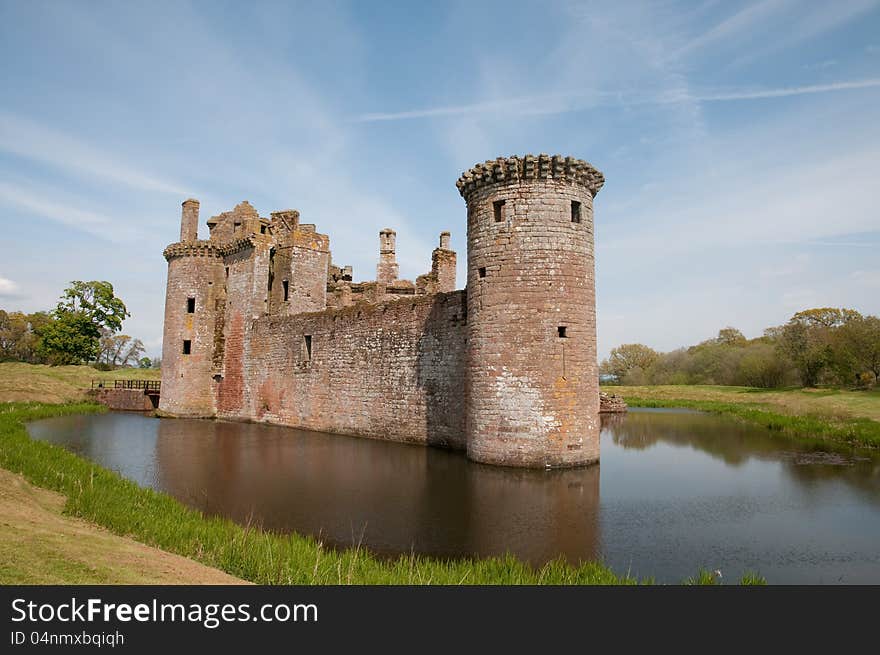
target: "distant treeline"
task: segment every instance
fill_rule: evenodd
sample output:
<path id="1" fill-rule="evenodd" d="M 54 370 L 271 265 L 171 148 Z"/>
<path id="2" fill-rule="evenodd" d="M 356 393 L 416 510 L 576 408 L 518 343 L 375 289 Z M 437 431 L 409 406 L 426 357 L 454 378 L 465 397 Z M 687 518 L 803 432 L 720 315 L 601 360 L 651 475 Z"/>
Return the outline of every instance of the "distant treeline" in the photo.
<path id="1" fill-rule="evenodd" d="M 600 373 L 605 381 L 628 385 L 705 384 L 748 386 L 770 388 L 801 385 L 807 387 L 826 385 L 864 388 L 873 387 L 880 378 L 880 317 L 864 316 L 855 310 L 838 308 L 815 308 L 796 313 L 785 325 L 767 328 L 762 337 L 747 339 L 737 328 L 727 327 L 719 331 L 718 336 L 693 346 L 664 353 L 658 352 L 643 344 L 625 344 L 613 349 L 609 357 L 600 364 Z"/>
<path id="2" fill-rule="evenodd" d="M 53 365 L 91 363 L 97 367 L 107 369 L 129 366 L 147 368 L 158 365 L 144 355 L 145 349 L 141 340 L 124 334 L 117 334 L 121 329 L 123 321 L 129 314 L 121 300 L 114 295 L 113 288 L 109 282 L 97 281 L 86 282 L 72 281 L 54 310 L 29 313 L 0 310 L 0 360 Z"/>

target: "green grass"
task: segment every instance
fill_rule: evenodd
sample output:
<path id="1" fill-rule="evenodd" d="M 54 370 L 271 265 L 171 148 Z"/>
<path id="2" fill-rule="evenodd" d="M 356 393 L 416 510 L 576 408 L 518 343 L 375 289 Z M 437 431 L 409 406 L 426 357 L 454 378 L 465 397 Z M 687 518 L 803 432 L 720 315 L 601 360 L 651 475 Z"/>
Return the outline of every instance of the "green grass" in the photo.
<path id="1" fill-rule="evenodd" d="M 86 400 L 86 392 L 90 388 L 92 380 L 135 379 L 159 380 L 162 372 L 156 369 L 120 369 L 113 371 L 99 371 L 89 366 L 54 366 L 31 364 L 16 362 L 2 362 L 0 366 L 0 402 L 30 402 L 63 403 Z"/>
<path id="2" fill-rule="evenodd" d="M 67 497 L 65 512 L 93 522 L 115 533 L 190 558 L 240 578 L 259 584 L 551 584 L 555 585 L 588 584 L 618 585 L 639 583 L 634 577 L 617 575 L 606 566 L 595 562 L 573 566 L 560 560 L 535 568 L 512 557 L 445 561 L 414 555 L 389 560 L 376 558 L 364 549 L 333 550 L 309 537 L 277 534 L 238 525 L 226 519 L 206 516 L 167 495 L 144 488 L 60 447 L 30 439 L 24 421 L 64 415 L 103 412 L 104 407 L 86 403 L 51 405 L 36 403 L 0 403 L 0 467 L 19 473 L 35 485 L 60 492 Z M 697 583 L 709 582 L 698 576 Z"/>
<path id="3" fill-rule="evenodd" d="M 803 389 L 770 390 L 753 388 L 688 385 L 668 385 L 652 387 L 603 386 L 602 389 L 622 396 L 632 407 L 683 407 L 732 416 L 802 440 L 842 443 L 853 446 L 876 448 L 880 446 L 880 391 L 848 391 L 832 389 L 807 390 Z"/>

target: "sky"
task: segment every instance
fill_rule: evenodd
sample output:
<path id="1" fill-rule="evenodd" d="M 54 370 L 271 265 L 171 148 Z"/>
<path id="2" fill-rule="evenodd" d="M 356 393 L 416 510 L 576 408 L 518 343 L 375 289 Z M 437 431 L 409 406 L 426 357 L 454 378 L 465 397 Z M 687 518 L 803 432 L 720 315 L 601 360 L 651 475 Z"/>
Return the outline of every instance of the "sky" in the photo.
<path id="1" fill-rule="evenodd" d="M 664 352 L 712 337 L 728 324 L 752 338 L 806 307 L 843 306 L 880 315 L 880 0 L 518 2 L 99 2 L 0 0 L 0 308 L 27 311 L 52 308 L 70 280 L 110 280 L 131 312 L 123 331 L 144 341 L 151 356 L 160 354 L 166 269 L 162 248 L 179 238 L 180 202 L 191 196 L 201 200 L 201 237 L 207 238 L 206 219 L 247 199 L 263 214 L 292 207 L 331 239 L 334 264 L 354 266 L 355 280 L 374 279 L 380 228 L 395 228 L 401 276 L 412 279 L 427 270 L 440 231 L 449 229 L 459 257 L 458 285 L 465 284 L 466 208 L 454 184 L 463 170 L 497 156 L 546 153 L 584 158 L 603 172 L 607 182 L 594 201 L 599 358 L 621 343 L 641 342 Z"/>

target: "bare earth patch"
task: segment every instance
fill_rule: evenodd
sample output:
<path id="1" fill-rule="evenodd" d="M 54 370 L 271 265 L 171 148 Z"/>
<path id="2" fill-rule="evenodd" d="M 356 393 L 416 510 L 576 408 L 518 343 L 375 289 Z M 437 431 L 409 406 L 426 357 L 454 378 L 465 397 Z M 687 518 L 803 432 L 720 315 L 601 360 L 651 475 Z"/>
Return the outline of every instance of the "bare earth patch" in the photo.
<path id="1" fill-rule="evenodd" d="M 65 499 L 61 494 L 35 487 L 16 474 L 0 469 L 0 584 L 248 584 L 221 571 L 111 533 L 95 525 L 63 514 Z"/>

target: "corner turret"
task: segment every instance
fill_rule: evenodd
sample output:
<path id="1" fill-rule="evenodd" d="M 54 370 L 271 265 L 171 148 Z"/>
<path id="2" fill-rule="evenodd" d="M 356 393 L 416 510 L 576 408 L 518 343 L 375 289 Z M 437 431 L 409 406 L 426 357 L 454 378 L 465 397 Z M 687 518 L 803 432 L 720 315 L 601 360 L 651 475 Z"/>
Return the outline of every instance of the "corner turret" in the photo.
<path id="1" fill-rule="evenodd" d="M 466 429 L 468 457 L 483 463 L 531 467 L 573 466 L 599 461 L 598 377 L 597 373 L 593 231 L 593 198 L 604 182 L 602 174 L 586 162 L 575 158 L 543 155 L 501 158 L 473 166 L 456 184 L 467 205 L 468 278 L 467 285 L 468 345 L 466 371 Z"/>

